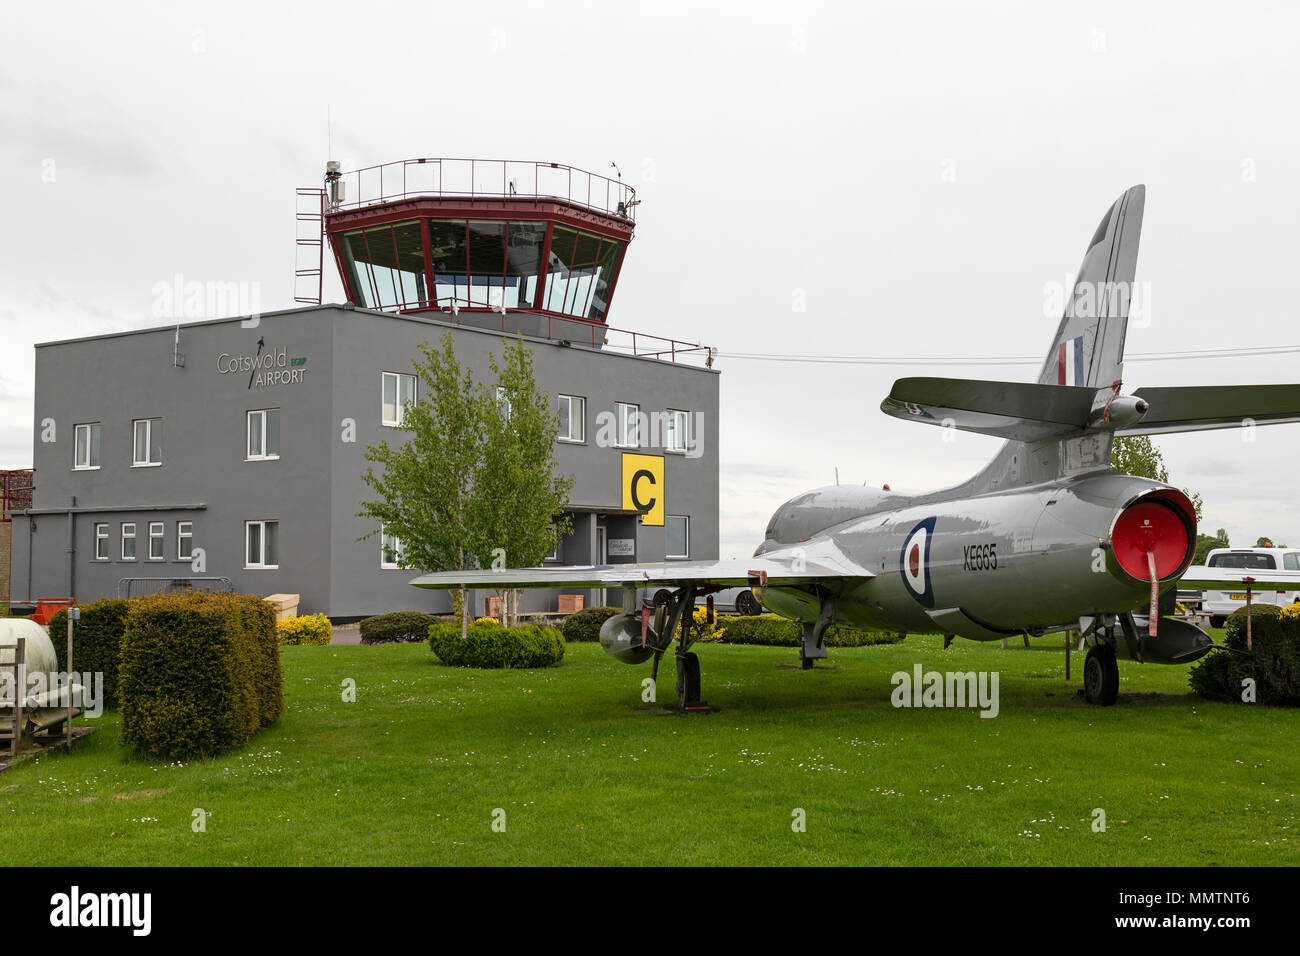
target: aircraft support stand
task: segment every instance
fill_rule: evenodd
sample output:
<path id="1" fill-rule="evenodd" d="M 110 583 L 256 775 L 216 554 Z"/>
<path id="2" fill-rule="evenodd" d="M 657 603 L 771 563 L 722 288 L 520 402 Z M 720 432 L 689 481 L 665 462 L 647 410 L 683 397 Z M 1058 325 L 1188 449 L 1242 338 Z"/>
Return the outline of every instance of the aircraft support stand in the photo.
<path id="1" fill-rule="evenodd" d="M 801 622 L 802 644 L 799 652 L 803 670 L 812 669 L 815 659 L 824 659 L 828 657 L 823 639 L 825 631 L 834 619 L 834 599 L 825 595 L 821 597 L 819 612 L 816 622 Z"/>
<path id="2" fill-rule="evenodd" d="M 681 630 L 676 653 L 677 675 L 676 685 L 679 707 L 683 713 L 708 714 L 710 710 L 708 703 L 701 699 L 701 674 L 698 656 L 690 650 L 699 635 L 693 635 L 695 587 L 687 586 L 676 592 L 669 633 L 674 629 L 679 619 Z"/>

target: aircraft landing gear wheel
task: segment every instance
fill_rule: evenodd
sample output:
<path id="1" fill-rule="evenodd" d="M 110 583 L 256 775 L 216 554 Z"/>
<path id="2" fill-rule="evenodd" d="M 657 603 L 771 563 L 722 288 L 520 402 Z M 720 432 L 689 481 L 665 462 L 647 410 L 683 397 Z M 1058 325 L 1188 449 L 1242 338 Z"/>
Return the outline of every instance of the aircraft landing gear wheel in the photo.
<path id="1" fill-rule="evenodd" d="M 1118 668 L 1113 648 L 1105 645 L 1099 645 L 1090 649 L 1085 660 L 1084 673 L 1084 684 L 1085 698 L 1088 703 L 1104 706 L 1112 705 L 1116 702 L 1118 691 Z"/>
<path id="2" fill-rule="evenodd" d="M 701 674 L 698 656 L 693 651 L 677 656 L 678 669 L 677 690 L 680 704 L 683 709 L 700 701 L 701 687 Z"/>
<path id="3" fill-rule="evenodd" d="M 803 657 L 801 653 L 801 665 L 803 670 L 808 670 L 813 668 L 814 664 L 814 660 L 811 658 Z"/>
<path id="4" fill-rule="evenodd" d="M 1222 616 L 1210 615 L 1210 626 L 1213 628 L 1222 628 L 1226 622 L 1226 617 Z"/>

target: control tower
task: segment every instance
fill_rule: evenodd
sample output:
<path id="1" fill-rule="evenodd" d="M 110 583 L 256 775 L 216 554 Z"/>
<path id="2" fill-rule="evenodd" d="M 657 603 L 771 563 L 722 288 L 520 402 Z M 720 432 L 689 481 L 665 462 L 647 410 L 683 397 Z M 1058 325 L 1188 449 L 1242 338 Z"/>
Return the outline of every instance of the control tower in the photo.
<path id="1" fill-rule="evenodd" d="M 441 312 L 461 324 L 599 348 L 608 343 L 608 317 L 626 251 L 635 231 L 636 190 L 621 181 L 556 163 L 495 160 L 430 158 L 405 160 L 348 172 L 329 162 L 322 190 L 300 190 L 299 221 L 318 221 L 321 261 L 325 243 L 332 252 L 349 301 L 361 307 L 396 313 Z M 320 302 L 320 269 L 299 269 L 299 302 Z M 315 297 L 301 295 L 303 279 L 316 282 Z M 321 209 L 303 213 L 302 196 Z M 313 245 L 315 240 L 299 238 L 299 247 Z"/>
<path id="2" fill-rule="evenodd" d="M 357 502 L 371 497 L 363 449 L 400 439 L 405 405 L 431 393 L 411 361 L 423 343 L 451 334 L 462 366 L 483 377 L 507 342 L 522 337 L 532 356 L 536 388 L 555 402 L 555 468 L 574 479 L 566 508 L 570 529 L 542 564 L 610 564 L 719 558 L 719 377 L 709 347 L 608 325 L 611 304 L 635 227 L 636 193 L 619 181 L 557 164 L 416 159 L 347 173 L 331 163 L 321 184 L 299 190 L 298 280 L 298 308 L 214 317 L 36 345 L 34 406 L 61 423 L 58 442 L 47 440 L 39 421 L 33 433 L 33 472 L 1 477 L 0 552 L 11 536 L 13 597 L 70 596 L 81 602 L 172 587 L 218 586 L 248 593 L 297 595 L 300 612 L 352 619 L 395 610 L 449 611 L 447 596 L 412 587 L 401 536 L 357 513 Z M 559 613 L 606 602 L 600 589 L 558 588 L 530 593 L 527 610 Z M 320 304 L 327 246 L 352 304 Z M 147 376 L 94 374 L 100 368 L 149 368 Z M 483 592 L 471 598 L 474 614 L 488 613 Z"/>

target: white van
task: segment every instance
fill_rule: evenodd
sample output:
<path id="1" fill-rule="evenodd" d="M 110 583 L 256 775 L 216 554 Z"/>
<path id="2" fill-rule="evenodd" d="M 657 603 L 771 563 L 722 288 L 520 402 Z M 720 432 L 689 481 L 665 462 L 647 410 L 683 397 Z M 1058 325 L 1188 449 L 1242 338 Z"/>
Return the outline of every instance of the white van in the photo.
<path id="1" fill-rule="evenodd" d="M 1262 585 L 1252 585 L 1252 603 L 1283 605 L 1300 600 L 1300 549 L 1296 548 L 1220 548 L 1209 551 L 1204 565 L 1189 567 L 1182 578 L 1190 582 L 1201 580 L 1225 582 L 1239 580 L 1249 577 L 1261 579 Z M 1229 613 L 1245 605 L 1246 589 L 1244 581 L 1240 587 L 1202 589 L 1200 593 L 1202 610 L 1210 616 L 1211 627 L 1221 627 Z"/>

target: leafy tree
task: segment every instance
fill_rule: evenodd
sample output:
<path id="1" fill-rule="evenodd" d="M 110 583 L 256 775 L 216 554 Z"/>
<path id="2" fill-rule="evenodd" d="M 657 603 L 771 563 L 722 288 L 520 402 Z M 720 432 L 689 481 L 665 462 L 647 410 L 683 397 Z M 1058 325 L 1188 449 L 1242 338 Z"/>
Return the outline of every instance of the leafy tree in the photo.
<path id="1" fill-rule="evenodd" d="M 1217 529 L 1215 536 L 1197 534 L 1195 554 L 1192 564 L 1199 565 L 1204 565 L 1209 550 L 1229 547 L 1229 541 L 1226 529 Z"/>
<path id="2" fill-rule="evenodd" d="M 1112 468 L 1120 473 L 1165 482 L 1169 481 L 1162 455 L 1148 436 L 1132 436 L 1130 437 L 1117 437 L 1112 444 L 1111 459 Z"/>
<path id="3" fill-rule="evenodd" d="M 535 567 L 555 548 L 557 540 L 571 531 L 571 520 L 563 512 L 574 482 L 573 476 L 558 474 L 554 450 L 560 412 L 552 398 L 536 387 L 531 350 L 520 341 L 506 347 L 499 363 L 494 355 L 488 360 L 496 382 L 494 403 L 490 406 L 484 425 L 484 462 L 473 496 L 472 507 L 480 527 L 480 533 L 497 566 Z M 510 594 L 505 597 L 509 616 Z"/>
<path id="4" fill-rule="evenodd" d="M 1115 438 L 1112 444 L 1111 457 L 1111 466 L 1115 471 L 1132 476 L 1146 478 L 1164 483 L 1168 483 L 1168 473 L 1161 453 L 1148 436 L 1139 435 Z M 1198 523 L 1202 519 L 1203 503 L 1200 495 L 1183 489 L 1193 504 Z"/>
<path id="5" fill-rule="evenodd" d="M 363 479 L 378 497 L 362 503 L 358 516 L 371 518 L 401 541 L 401 562 L 407 567 L 434 571 L 459 570 L 478 566 L 482 541 L 472 508 L 472 487 L 482 461 L 482 423 L 490 397 L 483 385 L 475 385 L 468 370 L 462 370 L 454 352 L 452 335 L 444 334 L 439 352 L 422 342 L 412 367 L 424 386 L 423 400 L 403 407 L 397 428 L 410 434 L 410 440 L 393 448 L 386 439 L 366 450 L 365 459 L 382 467 L 379 474 L 369 465 Z M 467 596 L 464 591 L 458 593 L 459 610 L 463 608 Z M 364 540 L 379 532 L 378 527 L 358 540 Z"/>
<path id="6" fill-rule="evenodd" d="M 1284 544 L 1275 544 L 1271 538 L 1267 537 L 1261 537 L 1257 540 L 1256 547 L 1274 548 L 1272 547 L 1284 548 L 1288 546 Z"/>
<path id="7" fill-rule="evenodd" d="M 405 406 L 399 428 L 411 434 L 410 440 L 394 449 L 385 441 L 366 449 L 366 459 L 383 468 L 379 475 L 369 466 L 363 478 L 378 498 L 362 502 L 359 516 L 372 518 L 401 540 L 403 565 L 428 571 L 537 566 L 571 525 L 564 513 L 574 477 L 557 474 L 554 444 L 559 425 L 559 411 L 535 383 L 531 352 L 521 341 L 505 347 L 501 360 L 488 356 L 496 386 L 477 383 L 455 358 L 452 335 L 445 333 L 437 352 L 423 342 L 413 369 L 424 385 L 420 403 Z M 456 595 L 464 635 L 468 624 L 467 595 L 463 590 Z"/>

